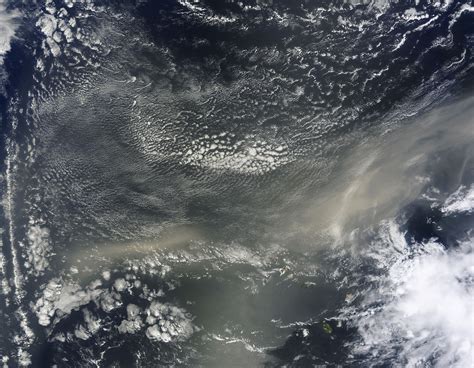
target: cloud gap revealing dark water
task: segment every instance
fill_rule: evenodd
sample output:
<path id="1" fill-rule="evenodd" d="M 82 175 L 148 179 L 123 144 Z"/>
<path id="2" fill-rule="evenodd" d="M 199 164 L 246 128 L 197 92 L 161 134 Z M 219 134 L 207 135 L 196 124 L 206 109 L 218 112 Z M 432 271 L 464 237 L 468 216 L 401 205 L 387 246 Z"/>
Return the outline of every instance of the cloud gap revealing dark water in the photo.
<path id="1" fill-rule="evenodd" d="M 469 367 L 473 358 L 473 309 L 474 117 L 473 88 L 474 4 L 469 1 L 171 1 L 102 1 L 86 0 L 0 1 L 0 104 L 2 128 L 0 294 L 0 360 L 4 366 L 61 367 L 314 367 Z"/>

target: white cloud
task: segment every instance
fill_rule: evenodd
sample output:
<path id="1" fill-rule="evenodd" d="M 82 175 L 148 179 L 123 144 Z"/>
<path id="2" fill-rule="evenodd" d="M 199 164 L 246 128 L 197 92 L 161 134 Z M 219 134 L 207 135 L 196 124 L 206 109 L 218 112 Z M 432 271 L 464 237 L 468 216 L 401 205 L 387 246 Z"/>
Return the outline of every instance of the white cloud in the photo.
<path id="1" fill-rule="evenodd" d="M 460 186 L 457 191 L 450 195 L 447 199 L 442 209 L 443 212 L 447 214 L 460 213 L 466 212 L 469 213 L 474 210 L 474 184 L 469 189 L 464 186 Z"/>
<path id="2" fill-rule="evenodd" d="M 20 15 L 18 11 L 8 11 L 5 0 L 0 0 L 0 63 L 2 62 L 5 55 L 10 49 L 10 45 L 11 41 L 15 34 L 16 30 L 18 26 L 18 19 Z"/>
<path id="3" fill-rule="evenodd" d="M 384 262 L 380 266 L 386 270 L 386 274 L 381 276 L 376 288 L 367 292 L 362 306 L 364 310 L 353 318 L 362 340 L 354 347 L 355 353 L 370 354 L 374 365 L 395 359 L 403 367 L 419 367 L 423 366 L 465 368 L 473 366 L 474 356 L 473 348 L 474 344 L 474 240 L 464 243 L 457 249 L 446 250 L 442 245 L 434 241 L 424 244 L 419 244 L 412 247 L 405 242 L 403 236 L 393 236 L 394 228 L 393 224 L 387 227 L 388 236 L 383 237 L 379 247 L 386 250 L 387 246 L 394 249 L 390 257 L 383 256 Z M 372 257 L 377 264 L 377 257 Z"/>

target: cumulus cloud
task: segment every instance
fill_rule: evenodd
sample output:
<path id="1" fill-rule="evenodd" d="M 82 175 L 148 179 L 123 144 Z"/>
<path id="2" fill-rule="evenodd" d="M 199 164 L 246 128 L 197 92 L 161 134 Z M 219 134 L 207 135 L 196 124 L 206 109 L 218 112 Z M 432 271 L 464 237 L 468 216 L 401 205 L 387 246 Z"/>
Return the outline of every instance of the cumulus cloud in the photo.
<path id="1" fill-rule="evenodd" d="M 10 45 L 11 41 L 15 34 L 16 30 L 18 26 L 18 19 L 20 15 L 18 11 L 8 9 L 7 5 L 5 0 L 0 0 L 0 63 L 2 62 L 5 55 L 10 49 Z"/>
<path id="2" fill-rule="evenodd" d="M 470 189 L 465 186 L 460 186 L 457 191 L 450 195 L 443 206 L 442 211 L 447 214 L 460 213 L 471 213 L 474 209 L 474 185 L 471 185 Z"/>
<path id="3" fill-rule="evenodd" d="M 371 366 L 395 359 L 400 366 L 411 367 L 431 366 L 436 367 L 471 367 L 474 357 L 473 309 L 474 291 L 473 285 L 474 275 L 474 240 L 463 243 L 459 248 L 448 250 L 434 240 L 411 248 L 394 224 L 387 227 L 387 235 L 382 237 L 382 242 L 394 249 L 393 257 L 383 257 L 386 263 L 379 265 L 386 270 L 386 274 L 380 280 L 377 287 L 368 292 L 363 303 L 364 313 L 359 314 L 354 318 L 362 340 L 355 348 L 356 353 L 370 353 L 372 362 Z"/>

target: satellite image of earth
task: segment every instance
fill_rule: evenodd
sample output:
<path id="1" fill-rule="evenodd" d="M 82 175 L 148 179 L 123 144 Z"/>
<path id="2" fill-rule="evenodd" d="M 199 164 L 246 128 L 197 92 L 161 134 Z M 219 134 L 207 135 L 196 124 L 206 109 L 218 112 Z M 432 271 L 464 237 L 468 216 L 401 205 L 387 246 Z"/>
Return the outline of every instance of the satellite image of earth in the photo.
<path id="1" fill-rule="evenodd" d="M 275 367 L 357 368 L 467 368 L 474 367 L 474 1 L 423 0 L 0 0 L 0 367 L 136 367 L 271 368 Z"/>

